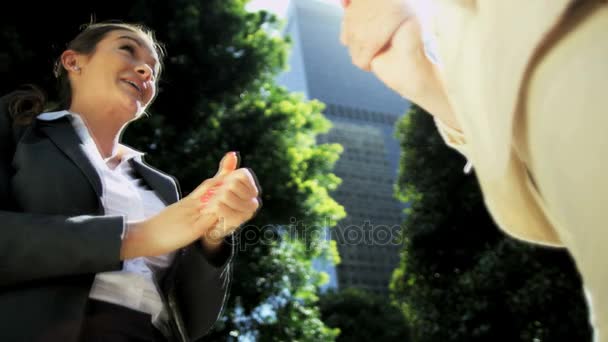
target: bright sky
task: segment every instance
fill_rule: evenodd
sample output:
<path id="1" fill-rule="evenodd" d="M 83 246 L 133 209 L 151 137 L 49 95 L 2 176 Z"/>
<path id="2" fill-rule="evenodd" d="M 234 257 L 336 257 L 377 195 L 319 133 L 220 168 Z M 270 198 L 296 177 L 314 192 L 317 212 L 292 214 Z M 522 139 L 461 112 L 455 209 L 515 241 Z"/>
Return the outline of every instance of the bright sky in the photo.
<path id="1" fill-rule="evenodd" d="M 289 0 L 251 0 L 247 7 L 250 10 L 259 10 L 264 9 L 277 14 L 280 17 L 285 17 L 289 4 Z M 341 0 L 307 0 L 310 1 L 320 1 L 335 4 L 339 6 Z"/>

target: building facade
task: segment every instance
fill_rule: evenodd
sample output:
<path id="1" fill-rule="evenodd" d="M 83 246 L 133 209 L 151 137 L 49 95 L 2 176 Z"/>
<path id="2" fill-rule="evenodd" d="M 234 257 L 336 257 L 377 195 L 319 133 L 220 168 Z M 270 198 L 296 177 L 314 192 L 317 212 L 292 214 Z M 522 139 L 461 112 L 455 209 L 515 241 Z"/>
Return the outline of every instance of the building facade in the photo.
<path id="1" fill-rule="evenodd" d="M 316 0 L 292 0 L 288 11 L 286 33 L 292 40 L 292 49 L 289 60 L 290 69 L 278 77 L 277 82 L 292 91 L 304 93 L 308 99 L 316 99 L 326 104 L 325 115 L 333 124 L 332 130 L 318 139 L 318 143 L 340 143 L 345 149 L 334 171 L 343 181 L 340 187 L 331 195 L 346 209 L 347 217 L 331 230 L 331 238 L 336 240 L 342 261 L 334 270 L 328 265 L 318 265 L 332 276 L 329 286 L 338 288 L 355 287 L 386 295 L 391 275 L 398 262 L 400 247 L 399 239 L 400 225 L 403 220 L 403 205 L 394 198 L 393 191 L 398 169 L 399 146 L 394 136 L 395 123 L 408 109 L 409 103 L 389 89 L 371 74 L 358 69 L 352 65 L 347 49 L 339 43 L 342 9 L 337 6 Z"/>

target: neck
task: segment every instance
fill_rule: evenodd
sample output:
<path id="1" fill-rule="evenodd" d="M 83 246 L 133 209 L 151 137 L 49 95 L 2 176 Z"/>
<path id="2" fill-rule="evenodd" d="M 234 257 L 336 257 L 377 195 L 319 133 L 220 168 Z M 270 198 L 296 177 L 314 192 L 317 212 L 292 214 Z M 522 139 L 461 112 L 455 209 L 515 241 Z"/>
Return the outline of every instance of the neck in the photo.
<path id="1" fill-rule="evenodd" d="M 102 157 L 106 158 L 110 157 L 117 146 L 119 136 L 124 127 L 128 122 L 128 120 L 116 120 L 121 117 L 120 114 L 111 112 L 95 111 L 82 106 L 80 106 L 73 104 L 69 109 L 70 112 L 79 114 L 84 122 Z"/>

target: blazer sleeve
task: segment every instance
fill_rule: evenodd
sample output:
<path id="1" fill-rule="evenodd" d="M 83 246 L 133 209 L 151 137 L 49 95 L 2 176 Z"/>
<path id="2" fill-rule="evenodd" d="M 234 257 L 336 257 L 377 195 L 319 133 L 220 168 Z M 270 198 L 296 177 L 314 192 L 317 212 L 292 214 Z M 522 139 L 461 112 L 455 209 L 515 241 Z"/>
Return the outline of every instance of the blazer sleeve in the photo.
<path id="1" fill-rule="evenodd" d="M 62 276 L 101 272 L 121 269 L 122 265 L 120 258 L 121 237 L 124 218 L 120 216 L 79 216 L 75 217 L 47 215 L 19 212 L 15 210 L 11 193 L 10 180 L 13 174 L 12 165 L 14 150 L 13 128 L 5 106 L 0 98 L 0 286 L 4 287 L 35 280 Z"/>
<path id="2" fill-rule="evenodd" d="M 185 329 L 184 333 L 189 341 L 197 341 L 207 334 L 221 315 L 228 299 L 233 269 L 233 261 L 236 251 L 236 247 L 234 233 L 225 239 L 220 251 L 212 256 L 206 253 L 202 245 L 198 241 L 183 249 L 170 276 L 166 277 L 168 286 L 167 293 L 169 305 L 175 305 L 174 311 L 181 316 L 175 318 L 181 321 Z"/>
<path id="3" fill-rule="evenodd" d="M 28 281 L 63 276 L 96 273 L 121 269 L 122 263 L 119 257 L 120 253 L 122 227 L 123 217 L 103 217 L 87 216 L 69 217 L 38 215 L 5 211 L 0 211 L 0 220 L 2 226 L 0 230 L 0 286 L 8 286 Z"/>

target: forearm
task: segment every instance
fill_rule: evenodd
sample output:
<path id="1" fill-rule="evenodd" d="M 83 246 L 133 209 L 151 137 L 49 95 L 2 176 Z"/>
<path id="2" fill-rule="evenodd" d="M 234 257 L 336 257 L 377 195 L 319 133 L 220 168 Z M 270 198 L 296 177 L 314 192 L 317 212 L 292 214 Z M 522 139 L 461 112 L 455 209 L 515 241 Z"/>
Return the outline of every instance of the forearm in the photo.
<path id="1" fill-rule="evenodd" d="M 432 69 L 431 74 L 436 76 L 426 81 L 432 84 L 427 85 L 426 90 L 420 94 L 417 103 L 422 107 L 436 119 L 453 130 L 462 133 L 463 131 L 458 119 L 456 117 L 453 106 L 450 102 L 446 86 L 439 70 L 436 65 L 429 65 Z"/>

